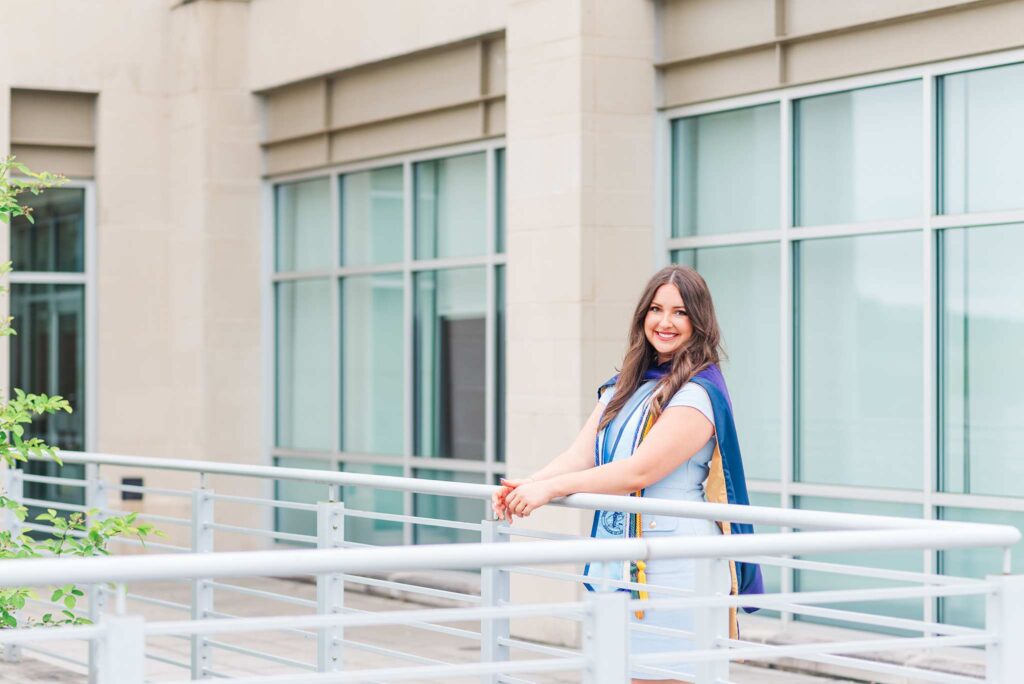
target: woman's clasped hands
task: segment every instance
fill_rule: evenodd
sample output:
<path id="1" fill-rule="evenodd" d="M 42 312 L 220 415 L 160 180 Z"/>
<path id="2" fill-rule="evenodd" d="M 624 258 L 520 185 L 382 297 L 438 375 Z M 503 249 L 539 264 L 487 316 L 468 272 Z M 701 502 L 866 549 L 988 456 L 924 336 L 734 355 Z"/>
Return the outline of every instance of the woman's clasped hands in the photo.
<path id="1" fill-rule="evenodd" d="M 531 478 L 518 480 L 501 479 L 501 488 L 492 494 L 492 506 L 496 519 L 512 523 L 513 516 L 522 517 L 528 516 L 536 509 L 550 502 L 556 495 L 549 479 L 536 481 Z"/>

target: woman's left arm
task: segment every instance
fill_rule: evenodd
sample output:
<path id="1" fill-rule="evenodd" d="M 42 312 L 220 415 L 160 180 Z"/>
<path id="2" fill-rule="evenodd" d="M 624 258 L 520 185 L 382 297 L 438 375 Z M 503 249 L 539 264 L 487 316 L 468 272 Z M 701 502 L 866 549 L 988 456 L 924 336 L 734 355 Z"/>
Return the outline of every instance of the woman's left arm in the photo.
<path id="1" fill-rule="evenodd" d="M 667 408 L 656 421 L 636 452 L 629 458 L 582 471 L 566 473 L 547 479 L 524 484 L 511 491 L 506 500 L 507 507 L 518 516 L 526 516 L 553 499 L 581 492 L 605 494 L 627 494 L 647 487 L 661 480 L 700 450 L 714 434 L 714 426 L 702 412 L 689 406 L 678 406 Z"/>

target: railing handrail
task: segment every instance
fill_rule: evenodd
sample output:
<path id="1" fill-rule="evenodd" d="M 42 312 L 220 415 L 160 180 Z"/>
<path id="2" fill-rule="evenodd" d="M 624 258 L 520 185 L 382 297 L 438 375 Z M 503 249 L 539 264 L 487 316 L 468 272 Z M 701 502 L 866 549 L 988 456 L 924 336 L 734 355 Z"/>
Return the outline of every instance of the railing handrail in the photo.
<path id="1" fill-rule="evenodd" d="M 887 530 L 924 529 L 936 531 L 941 529 L 962 528 L 981 530 L 993 525 L 980 523 L 792 509 L 685 501 L 615 495 L 580 493 L 552 501 L 551 505 L 587 511 L 607 510 L 654 515 L 664 515 L 815 530 Z M 365 486 L 407 492 L 489 500 L 498 486 L 379 475 L 272 466 L 69 451 L 61 451 L 59 455 L 65 463 L 110 465 L 270 479 L 285 479 L 343 486 Z M 1012 526 L 1002 526 L 1018 535 L 1008 545 L 1016 544 L 1021 534 Z"/>
<path id="2" fill-rule="evenodd" d="M 1021 537 L 1016 528 L 1000 525 L 969 527 L 945 527 L 924 533 L 921 529 L 787 533 L 693 537 L 651 537 L 623 540 L 601 540 L 589 539 L 560 542 L 525 542 L 514 544 L 450 544 L 375 548 L 232 552 L 90 558 L 28 559 L 0 564 L 0 587 L 60 584 L 70 578 L 83 585 L 111 581 L 147 581 L 196 578 L 288 576 L 342 572 L 355 573 L 401 570 L 469 569 L 491 567 L 669 558 L 732 558 L 776 554 L 797 554 L 905 549 L 937 549 L 1009 546 Z"/>

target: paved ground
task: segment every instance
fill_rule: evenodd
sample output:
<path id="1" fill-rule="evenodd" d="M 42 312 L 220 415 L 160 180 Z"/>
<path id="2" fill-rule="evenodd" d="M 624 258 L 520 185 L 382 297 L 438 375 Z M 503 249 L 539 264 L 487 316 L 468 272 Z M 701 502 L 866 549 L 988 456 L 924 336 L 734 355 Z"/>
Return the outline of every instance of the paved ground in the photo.
<path id="1" fill-rule="evenodd" d="M 390 626 L 346 630 L 346 638 L 358 642 L 359 646 L 347 646 L 345 654 L 346 669 L 395 667 L 434 660 L 456 663 L 475 663 L 479 657 L 479 642 L 462 637 L 426 631 L 412 627 Z M 281 632 L 217 636 L 212 668 L 220 674 L 236 677 L 248 675 L 293 674 L 301 671 L 282 662 L 271 662 L 237 650 L 248 649 L 270 657 L 312 663 L 315 656 L 315 642 L 309 635 Z M 20 664 L 0 662 L 0 684 L 26 684 L 44 682 L 85 684 L 81 669 L 33 652 L 26 652 Z M 188 663 L 190 643 L 185 639 L 158 638 L 148 641 L 150 655 L 157 657 L 147 661 L 147 678 L 155 683 L 188 680 L 188 670 L 165 661 Z M 275 601 L 271 610 L 267 600 L 225 591 L 217 591 L 216 610 L 233 615 L 308 614 L 309 608 Z M 739 684 L 823 684 L 837 680 L 734 664 L 729 680 Z M 346 607 L 369 611 L 397 611 L 424 608 L 420 605 L 379 596 L 347 592 Z M 314 599 L 316 590 L 310 584 L 285 580 L 261 579 L 243 583 L 248 587 L 276 592 L 297 598 Z M 143 593 L 169 601 L 186 601 L 188 594 L 188 585 L 165 583 L 147 585 Z M 524 679 L 551 684 L 565 684 L 581 681 L 578 672 L 542 675 L 523 675 Z M 144 612 L 148 621 L 182 619 L 185 615 L 170 608 L 147 605 Z M 61 656 L 85 660 L 85 646 L 73 644 L 60 649 Z M 517 650 L 513 654 L 513 660 L 547 657 Z M 407 655 L 402 659 L 380 652 L 382 648 L 398 650 Z M 452 627 L 476 631 L 479 623 L 451 624 Z M 478 683 L 477 678 L 446 680 L 449 684 Z M 129 601 L 129 612 L 136 612 L 143 606 Z"/>

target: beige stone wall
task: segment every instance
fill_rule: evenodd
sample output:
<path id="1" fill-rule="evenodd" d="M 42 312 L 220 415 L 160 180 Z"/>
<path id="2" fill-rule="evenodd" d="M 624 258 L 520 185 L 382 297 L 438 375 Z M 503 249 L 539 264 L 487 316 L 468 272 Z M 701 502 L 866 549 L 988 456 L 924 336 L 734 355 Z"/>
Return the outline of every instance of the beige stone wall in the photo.
<path id="1" fill-rule="evenodd" d="M 659 105 L 669 107 L 793 85 L 843 77 L 1024 46 L 1024 0 L 858 0 L 854 2 L 830 2 L 819 0 L 659 0 L 661 53 L 658 66 L 663 78 L 663 97 Z"/>

